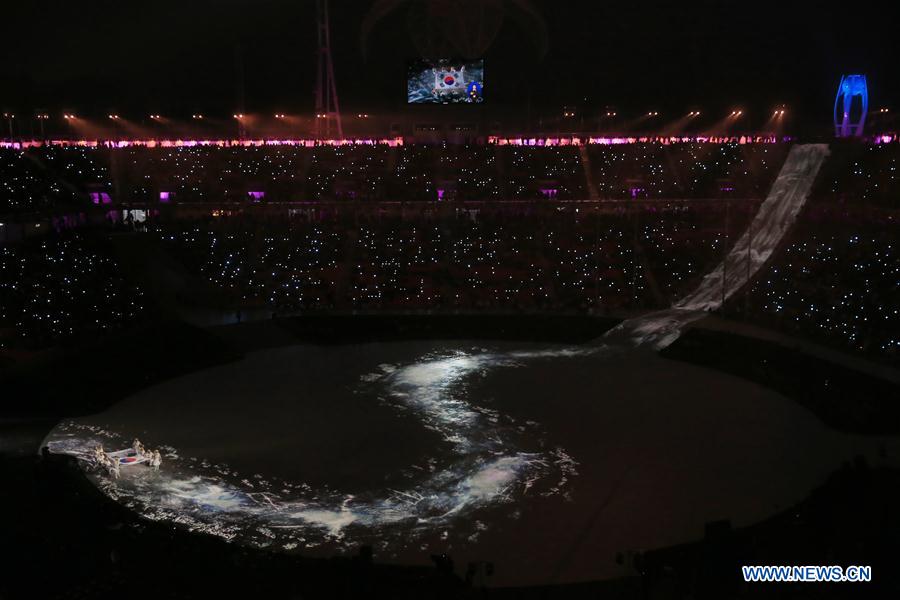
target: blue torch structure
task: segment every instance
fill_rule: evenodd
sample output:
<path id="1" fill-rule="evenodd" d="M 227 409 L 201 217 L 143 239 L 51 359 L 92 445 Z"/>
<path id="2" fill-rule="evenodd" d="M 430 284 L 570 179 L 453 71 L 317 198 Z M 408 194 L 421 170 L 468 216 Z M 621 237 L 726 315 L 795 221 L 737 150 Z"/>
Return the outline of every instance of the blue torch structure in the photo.
<path id="1" fill-rule="evenodd" d="M 863 135 L 865 121 L 868 110 L 868 95 L 867 84 L 865 75 L 852 74 L 843 76 L 839 85 L 834 108 L 834 117 L 835 133 L 837 137 L 858 137 Z M 858 116 L 854 116 L 853 105 L 856 97 L 860 98 L 861 107 Z"/>

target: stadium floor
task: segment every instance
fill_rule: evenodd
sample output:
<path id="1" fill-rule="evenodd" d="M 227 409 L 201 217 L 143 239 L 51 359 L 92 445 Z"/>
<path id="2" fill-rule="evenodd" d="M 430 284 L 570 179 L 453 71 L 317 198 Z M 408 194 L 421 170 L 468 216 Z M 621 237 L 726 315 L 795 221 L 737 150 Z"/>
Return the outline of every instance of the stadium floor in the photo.
<path id="1" fill-rule="evenodd" d="M 814 414 L 781 395 L 743 379 L 664 358 L 642 349 L 518 342 L 442 341 L 351 344 L 328 346 L 293 345 L 253 351 L 239 361 L 186 375 L 141 391 L 100 414 L 62 425 L 48 438 L 69 448 L 101 439 L 126 441 L 135 436 L 168 454 L 161 475 L 129 474 L 115 484 L 100 474 L 93 479 L 103 490 L 152 519 L 171 520 L 243 543 L 311 556 L 353 553 L 360 544 L 372 544 L 378 561 L 427 564 L 429 555 L 445 552 L 460 564 L 488 560 L 497 566 L 491 585 L 534 585 L 592 580 L 634 574 L 616 555 L 678 544 L 701 538 L 706 523 L 727 518 L 736 528 L 758 522 L 802 500 L 843 464 L 861 455 L 874 465 L 897 466 L 898 439 L 844 434 L 826 427 Z"/>

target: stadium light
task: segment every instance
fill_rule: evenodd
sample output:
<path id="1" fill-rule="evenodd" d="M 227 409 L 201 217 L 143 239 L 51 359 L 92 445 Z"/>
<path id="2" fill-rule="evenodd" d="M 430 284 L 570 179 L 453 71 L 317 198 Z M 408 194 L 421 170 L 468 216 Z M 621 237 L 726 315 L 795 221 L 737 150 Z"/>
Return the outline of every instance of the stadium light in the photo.
<path id="1" fill-rule="evenodd" d="M 117 120 L 120 118 L 119 115 L 115 114 L 111 114 L 107 117 L 111 120 Z"/>
<path id="2" fill-rule="evenodd" d="M 233 115 L 234 119 L 240 120 L 244 118 L 244 114 L 240 113 L 239 114 L 235 114 Z"/>
<path id="3" fill-rule="evenodd" d="M 192 117 L 192 119 L 196 120 L 200 120 L 204 119 L 204 115 L 200 114 L 193 114 Z"/>

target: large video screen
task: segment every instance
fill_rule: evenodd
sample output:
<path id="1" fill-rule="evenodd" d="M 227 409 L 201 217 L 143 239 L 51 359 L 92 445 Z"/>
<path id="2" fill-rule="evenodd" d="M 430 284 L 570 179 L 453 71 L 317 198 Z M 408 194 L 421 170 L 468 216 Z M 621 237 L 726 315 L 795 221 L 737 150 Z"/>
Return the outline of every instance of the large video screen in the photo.
<path id="1" fill-rule="evenodd" d="M 408 104 L 450 104 L 483 103 L 483 92 L 484 60 L 466 60 L 443 59 L 435 61 L 416 60 L 408 65 Z"/>

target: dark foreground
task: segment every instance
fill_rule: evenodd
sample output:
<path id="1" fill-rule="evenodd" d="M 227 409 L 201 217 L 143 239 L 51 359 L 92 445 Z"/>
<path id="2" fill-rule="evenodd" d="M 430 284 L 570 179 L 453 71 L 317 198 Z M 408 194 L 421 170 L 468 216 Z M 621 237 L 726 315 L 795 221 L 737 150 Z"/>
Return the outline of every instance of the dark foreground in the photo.
<path id="1" fill-rule="evenodd" d="M 107 500 L 66 458 L 37 456 L 39 442 L 60 417 L 92 413 L 149 384 L 240 356 L 234 340 L 247 333 L 229 333 L 230 343 L 202 331 L 171 325 L 113 341 L 82 358 L 60 357 L 3 379 L 5 417 L 0 434 L 0 524 L 3 552 L 0 598 L 146 598 L 271 597 L 297 598 L 330 597 L 454 598 L 459 597 L 598 598 L 720 598 L 743 597 L 825 598 L 897 597 L 900 592 L 897 564 L 900 529 L 900 472 L 868 466 L 862 459 L 844 466 L 803 502 L 759 524 L 736 530 L 727 522 L 709 523 L 704 539 L 691 544 L 617 557 L 633 567 L 634 576 L 608 581 L 531 589 L 482 589 L 491 584 L 490 565 L 454 565 L 451 558 L 436 558 L 430 567 L 383 566 L 365 547 L 353 558 L 313 560 L 249 549 L 183 531 L 170 525 L 141 520 L 126 508 Z M 744 584 L 740 579 L 741 564 L 868 564 L 874 569 L 872 584 Z M 264 347 L 284 339 L 320 341 L 336 337 L 385 339 L 393 328 L 376 319 L 369 330 L 332 321 L 293 323 L 276 333 L 265 326 L 250 337 Z M 552 340 L 576 343 L 592 339 L 611 324 L 574 319 L 536 327 L 555 332 Z M 482 321 L 466 324 L 464 318 L 448 325 L 429 325 L 428 337 L 472 337 L 474 328 L 494 340 L 503 335 Z M 893 414 L 874 410 L 853 417 L 849 430 L 864 431 L 892 429 L 882 423 Z M 795 366 L 793 357 L 769 352 L 768 369 L 785 379 Z M 837 418 L 834 406 L 850 393 L 831 396 L 824 412 L 803 402 L 826 423 Z M 872 381 L 855 381 L 852 373 L 840 376 L 838 385 L 871 389 Z M 518 338 L 526 323 L 507 321 L 502 325 Z M 101 355 L 103 376 L 85 375 Z M 704 356 L 702 342 L 694 340 L 689 358 Z M 402 326 L 403 338 L 414 337 L 416 327 Z"/>
<path id="2" fill-rule="evenodd" d="M 635 563 L 636 576 L 617 580 L 552 587 L 515 589 L 481 589 L 480 583 L 490 584 L 489 565 L 474 565 L 475 577 L 469 577 L 467 566 L 436 558 L 432 567 L 401 567 L 382 565 L 363 547 L 357 557 L 347 559 L 309 560 L 252 550 L 187 532 L 166 524 L 141 521 L 126 509 L 104 498 L 67 458 L 3 457 L 0 464 L 6 481 L 18 482 L 0 492 L 0 508 L 4 517 L 4 577 L 0 586 L 0 598 L 119 598 L 123 595 L 142 598 L 278 597 L 507 598 L 726 598 L 737 597 L 838 598 L 897 597 L 896 542 L 900 526 L 896 508 L 900 498 L 900 472 L 869 469 L 864 463 L 845 466 L 805 502 L 761 524 L 733 531 L 727 522 L 709 524 L 704 540 L 691 544 L 621 558 Z M 871 584 L 743 584 L 739 579 L 741 564 L 871 564 L 875 581 Z"/>

